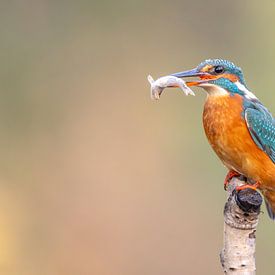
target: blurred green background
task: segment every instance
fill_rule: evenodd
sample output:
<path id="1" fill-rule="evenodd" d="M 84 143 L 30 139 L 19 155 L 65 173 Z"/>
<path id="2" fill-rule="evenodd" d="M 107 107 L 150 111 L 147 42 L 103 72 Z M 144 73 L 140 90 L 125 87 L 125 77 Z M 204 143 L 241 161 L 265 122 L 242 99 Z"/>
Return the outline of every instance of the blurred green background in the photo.
<path id="1" fill-rule="evenodd" d="M 143 0 L 95 1 L 83 1 L 18 0 L 1 2 L 0 30 L 1 34 L 0 53 L 1 66 L 0 79 L 0 273 L 10 275 L 115 275 L 220 274 L 219 253 L 222 246 L 223 208 L 226 196 L 222 186 L 226 171 L 209 146 L 203 132 L 201 117 L 205 93 L 197 88 L 195 97 L 185 97 L 178 89 L 167 90 L 158 102 L 151 101 L 146 77 L 150 73 L 154 78 L 170 73 L 195 67 L 201 61 L 208 58 L 223 58 L 231 60 L 243 68 L 248 85 L 271 111 L 275 111 L 274 77 L 275 45 L 274 31 L 275 17 L 275 2 L 270 0 L 261 5 L 257 0 L 227 1 L 147 1 Z M 275 224 L 263 213 L 257 233 L 257 266 L 259 274 L 274 274 L 273 260 L 275 256 Z"/>

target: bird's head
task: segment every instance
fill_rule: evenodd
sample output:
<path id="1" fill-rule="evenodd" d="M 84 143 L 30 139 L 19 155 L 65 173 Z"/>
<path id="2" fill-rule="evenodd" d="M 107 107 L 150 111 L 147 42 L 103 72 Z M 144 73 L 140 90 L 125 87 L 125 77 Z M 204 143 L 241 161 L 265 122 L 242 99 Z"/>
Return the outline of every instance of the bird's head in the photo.
<path id="1" fill-rule="evenodd" d="M 208 59 L 201 63 L 194 69 L 173 74 L 172 75 L 180 78 L 189 77 L 198 77 L 200 80 L 185 82 L 189 86 L 196 86 L 204 88 L 210 95 L 240 94 L 240 95 L 248 97 L 255 97 L 248 89 L 245 82 L 241 68 L 237 67 L 231 62 L 226 60 L 218 59 Z"/>

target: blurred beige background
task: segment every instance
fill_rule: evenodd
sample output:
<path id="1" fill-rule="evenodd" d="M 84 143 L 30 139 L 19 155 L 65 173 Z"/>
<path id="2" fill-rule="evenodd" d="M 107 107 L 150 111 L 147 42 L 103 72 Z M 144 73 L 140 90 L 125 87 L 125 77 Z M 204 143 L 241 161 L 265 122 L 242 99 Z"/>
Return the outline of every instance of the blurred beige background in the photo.
<path id="1" fill-rule="evenodd" d="M 143 0 L 97 1 L 84 1 L 17 0 L 1 2 L 0 30 L 1 34 L 0 53 L 1 66 L 0 83 L 0 274 L 17 275 L 142 275 L 221 274 L 219 252 L 222 245 L 223 207 L 226 195 L 222 188 L 226 171 L 211 150 L 203 133 L 201 117 L 205 93 L 196 89 L 197 97 L 186 97 L 178 90 L 167 90 L 159 102 L 151 102 L 146 77 L 149 73 L 156 77 L 181 70 L 190 69 L 206 58 L 227 58 L 243 68 L 249 86 L 274 114 L 275 110 L 274 76 L 275 46 L 274 30 L 275 18 L 275 2 L 270 0 L 261 6 L 257 0 L 229 1 L 148 1 Z M 261 217 L 257 238 L 257 265 L 259 274 L 274 274 L 273 260 L 275 256 L 275 226 L 264 213 Z"/>

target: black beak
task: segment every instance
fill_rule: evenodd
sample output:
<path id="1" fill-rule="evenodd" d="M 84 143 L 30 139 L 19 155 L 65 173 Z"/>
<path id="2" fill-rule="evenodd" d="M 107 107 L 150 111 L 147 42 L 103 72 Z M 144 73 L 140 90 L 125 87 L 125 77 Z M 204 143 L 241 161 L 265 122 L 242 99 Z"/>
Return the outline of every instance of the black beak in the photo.
<path id="1" fill-rule="evenodd" d="M 170 75 L 172 76 L 179 77 L 177 78 L 190 77 L 198 77 L 206 74 L 206 73 L 198 71 L 197 68 L 191 70 L 175 73 Z"/>

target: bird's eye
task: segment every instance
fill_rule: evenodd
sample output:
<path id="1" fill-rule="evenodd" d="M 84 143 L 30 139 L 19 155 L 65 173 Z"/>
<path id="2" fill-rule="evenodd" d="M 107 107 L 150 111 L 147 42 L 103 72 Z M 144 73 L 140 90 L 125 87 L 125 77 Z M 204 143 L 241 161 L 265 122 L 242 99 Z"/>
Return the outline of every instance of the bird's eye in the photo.
<path id="1" fill-rule="evenodd" d="M 224 67 L 222 66 L 216 66 L 214 67 L 214 71 L 216 74 L 220 74 L 224 72 Z"/>

